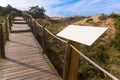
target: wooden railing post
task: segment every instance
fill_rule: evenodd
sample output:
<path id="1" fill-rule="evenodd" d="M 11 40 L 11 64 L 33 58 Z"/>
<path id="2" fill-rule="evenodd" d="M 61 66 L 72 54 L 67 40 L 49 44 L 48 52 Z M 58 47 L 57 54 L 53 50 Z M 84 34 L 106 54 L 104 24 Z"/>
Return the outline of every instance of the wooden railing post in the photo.
<path id="1" fill-rule="evenodd" d="M 27 22 L 29 25 L 29 18 L 27 14 Z"/>
<path id="2" fill-rule="evenodd" d="M 26 17 L 25 13 L 22 13 L 24 19 L 26 22 Z"/>
<path id="3" fill-rule="evenodd" d="M 30 16 L 30 28 L 32 25 L 32 18 Z"/>
<path id="4" fill-rule="evenodd" d="M 63 74 L 63 80 L 68 80 L 68 78 L 69 72 L 68 74 L 69 69 L 69 65 L 71 52 L 71 46 L 70 45 L 71 41 L 68 41 L 67 45 L 66 46 L 65 59 L 64 67 Z"/>
<path id="5" fill-rule="evenodd" d="M 75 50 L 71 48 L 70 43 L 78 49 L 80 48 L 80 44 L 75 42 L 69 41 L 67 45 L 65 57 L 65 62 L 64 69 L 63 80 L 79 80 L 77 79 L 78 77 L 78 72 L 79 64 L 79 60 L 80 56 L 79 55 Z"/>
<path id="6" fill-rule="evenodd" d="M 27 22 L 27 15 L 25 13 L 25 18 Z"/>
<path id="7" fill-rule="evenodd" d="M 9 27 L 8 23 L 8 19 L 6 19 L 5 27 L 6 31 L 7 40 L 9 40 L 9 32 L 8 27 Z"/>
<path id="8" fill-rule="evenodd" d="M 43 26 L 42 29 L 42 43 L 43 53 L 47 52 L 46 51 L 45 44 L 45 28 L 44 30 L 45 26 Z"/>
<path id="9" fill-rule="evenodd" d="M 28 19 L 26 18 L 28 18 L 26 14 L 25 17 L 26 21 L 28 24 Z"/>
<path id="10" fill-rule="evenodd" d="M 12 25 L 13 21 L 11 14 L 9 17 L 10 28 L 11 30 L 11 28 L 13 24 Z"/>
<path id="11" fill-rule="evenodd" d="M 10 32 L 11 31 L 12 21 L 11 20 L 11 16 L 9 14 L 8 23 Z"/>
<path id="12" fill-rule="evenodd" d="M 29 17 L 29 24 L 31 27 L 31 20 L 32 20 L 30 16 Z"/>
<path id="13" fill-rule="evenodd" d="M 36 26 L 37 26 L 34 20 L 34 24 L 33 28 L 34 32 L 33 30 L 35 37 L 37 37 Z"/>
<path id="14" fill-rule="evenodd" d="M 30 27 L 30 16 L 28 16 L 28 24 Z"/>
<path id="15" fill-rule="evenodd" d="M 0 52 L 1 50 L 0 54 L 1 58 L 5 58 L 5 53 L 4 40 L 3 31 L 3 27 L 1 23 L 0 26 L 0 50 L 1 48 Z"/>

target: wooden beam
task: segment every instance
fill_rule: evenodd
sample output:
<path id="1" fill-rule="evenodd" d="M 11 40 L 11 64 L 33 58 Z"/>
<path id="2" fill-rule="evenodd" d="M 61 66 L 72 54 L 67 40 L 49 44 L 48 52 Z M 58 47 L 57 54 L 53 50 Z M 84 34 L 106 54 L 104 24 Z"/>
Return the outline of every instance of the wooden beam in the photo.
<path id="1" fill-rule="evenodd" d="M 9 31 L 11 31 L 11 27 L 10 18 L 11 14 L 7 16 L 9 17 L 5 20 L 7 20 L 7 24 L 9 29 Z"/>
<path id="2" fill-rule="evenodd" d="M 7 40 L 9 40 L 9 32 L 8 28 L 9 26 L 8 19 L 6 19 L 5 28 L 6 28 L 6 32 Z"/>
<path id="3" fill-rule="evenodd" d="M 1 50 L 0 54 L 1 58 L 5 58 L 5 51 L 4 40 L 3 31 L 3 27 L 1 23 L 0 26 L 0 50 L 1 48 L 0 52 Z"/>
<path id="4" fill-rule="evenodd" d="M 42 29 L 42 43 L 43 53 L 47 52 L 46 51 L 45 44 L 45 28 L 44 30 L 45 26 L 43 26 Z"/>
<path id="5" fill-rule="evenodd" d="M 78 49 L 80 49 L 80 44 L 75 42 L 72 42 L 68 43 L 66 51 L 65 64 L 64 69 L 64 73 L 63 77 L 64 75 L 63 79 L 66 80 L 78 80 L 77 77 L 78 79 L 78 75 L 79 61 L 80 57 L 78 53 L 73 49 L 70 47 L 70 43 Z"/>
<path id="6" fill-rule="evenodd" d="M 68 79 L 69 71 L 68 73 L 69 69 L 70 59 L 71 53 L 71 49 L 72 49 L 70 45 L 71 41 L 68 41 L 67 45 L 66 45 L 65 58 L 64 66 L 63 75 L 63 80 L 68 80 Z"/>

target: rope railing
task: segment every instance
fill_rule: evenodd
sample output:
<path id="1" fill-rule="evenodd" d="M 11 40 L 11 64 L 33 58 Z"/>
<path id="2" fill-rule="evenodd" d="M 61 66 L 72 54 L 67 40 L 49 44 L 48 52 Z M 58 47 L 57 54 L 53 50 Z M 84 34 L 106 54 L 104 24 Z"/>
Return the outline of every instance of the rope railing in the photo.
<path id="1" fill-rule="evenodd" d="M 82 53 L 75 47 L 71 44 L 69 45 L 78 53 L 86 60 L 90 63 L 96 67 L 104 73 L 114 80 L 120 80 L 114 76 L 100 66 L 93 61 Z M 52 33 L 46 28 L 45 29 L 50 35 L 63 42 L 67 44 L 67 41 L 64 40 L 58 37 Z"/>
<path id="2" fill-rule="evenodd" d="M 44 26 L 40 25 L 36 20 L 35 22 L 38 26 L 42 28 Z"/>
<path id="3" fill-rule="evenodd" d="M 50 35 L 63 42 L 67 44 L 67 41 L 64 40 L 58 37 L 52 33 L 46 28 L 44 28 Z"/>
<path id="4" fill-rule="evenodd" d="M 57 36 L 51 32 L 46 28 L 44 26 L 44 29 L 43 26 L 39 24 L 39 23 L 35 21 L 36 25 L 37 25 L 42 28 L 43 28 L 43 31 L 44 30 L 52 36 L 60 41 L 64 42 L 65 44 L 69 44 L 72 49 L 73 49 L 86 60 L 95 67 L 97 68 L 108 76 L 112 79 L 115 80 L 119 80 L 119 79 L 104 69 L 96 63 L 90 59 L 90 58 L 86 56 L 82 53 L 74 46 L 71 44 L 70 44 L 65 40 Z M 29 14 L 25 12 L 24 14 L 27 16 L 31 16 Z M 34 19 L 31 15 L 32 20 L 34 20 Z"/>

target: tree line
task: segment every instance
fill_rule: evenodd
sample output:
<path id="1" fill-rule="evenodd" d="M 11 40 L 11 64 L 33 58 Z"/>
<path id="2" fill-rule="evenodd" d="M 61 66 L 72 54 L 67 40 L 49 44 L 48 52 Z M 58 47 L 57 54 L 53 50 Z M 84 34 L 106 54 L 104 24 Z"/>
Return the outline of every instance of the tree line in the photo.
<path id="1" fill-rule="evenodd" d="M 0 16 L 4 16 L 8 14 L 13 11 L 17 12 L 21 12 L 21 11 L 17 9 L 12 7 L 12 6 L 8 4 L 6 7 L 4 7 L 0 6 Z"/>

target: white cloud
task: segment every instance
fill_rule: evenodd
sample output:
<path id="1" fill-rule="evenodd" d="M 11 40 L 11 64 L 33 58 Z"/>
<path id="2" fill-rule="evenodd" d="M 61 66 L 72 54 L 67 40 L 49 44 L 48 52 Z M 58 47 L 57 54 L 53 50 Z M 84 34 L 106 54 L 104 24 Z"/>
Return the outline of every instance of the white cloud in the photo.
<path id="1" fill-rule="evenodd" d="M 53 16 L 54 15 L 64 16 L 77 15 L 93 15 L 102 13 L 106 13 L 108 14 L 112 12 L 120 12 L 120 7 L 119 9 L 120 4 L 120 0 L 82 0 L 75 2 L 71 4 L 61 5 L 59 7 L 59 4 L 63 4 L 67 1 L 69 0 L 4 0 L 0 2 L 0 6 L 6 6 L 8 4 L 12 5 L 12 6 L 22 10 L 26 10 L 27 9 L 31 6 L 33 6 L 37 5 L 41 7 L 44 7 L 46 10 L 47 11 L 46 14 L 49 15 Z M 54 5 L 58 5 L 57 7 L 53 7 Z"/>
<path id="2" fill-rule="evenodd" d="M 119 9 L 120 3 L 120 1 L 118 0 L 104 0 L 106 1 L 100 0 L 84 0 L 80 1 L 76 3 L 68 5 L 62 6 L 55 8 L 56 9 L 54 10 L 59 12 L 63 11 L 63 13 L 67 13 L 66 16 L 69 15 L 67 16 L 72 15 L 89 15 L 87 16 L 92 15 L 104 13 L 107 14 L 114 12 L 118 12 L 116 13 L 120 12 L 120 7 Z M 59 15 L 61 15 L 60 13 Z"/>

